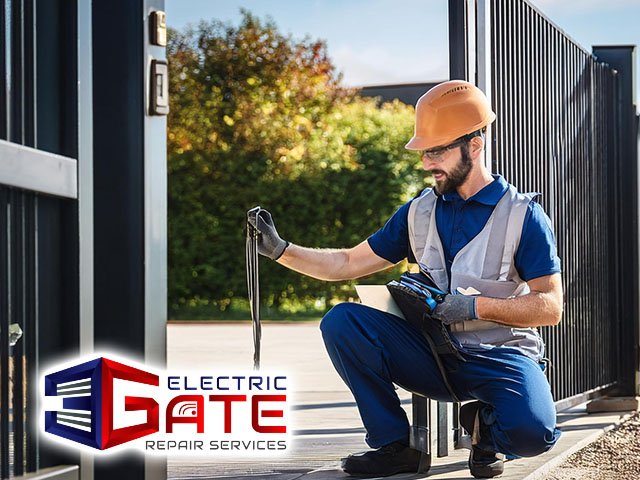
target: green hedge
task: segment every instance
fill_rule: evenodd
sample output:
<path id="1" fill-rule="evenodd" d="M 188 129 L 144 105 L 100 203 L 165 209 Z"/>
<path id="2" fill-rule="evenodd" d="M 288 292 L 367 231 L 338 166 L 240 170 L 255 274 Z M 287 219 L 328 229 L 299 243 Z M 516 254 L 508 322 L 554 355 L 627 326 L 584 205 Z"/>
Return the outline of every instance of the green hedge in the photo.
<path id="1" fill-rule="evenodd" d="M 413 108 L 397 102 L 378 105 L 374 100 L 358 97 L 355 92 L 341 87 L 323 42 L 306 39 L 296 41 L 279 33 L 273 22 L 263 22 L 245 11 L 239 27 L 213 21 L 182 32 L 170 31 L 169 46 L 171 108 L 168 135 L 169 197 L 169 303 L 171 316 L 185 318 L 192 312 L 242 310 L 246 296 L 244 253 L 246 210 L 258 204 L 270 211 L 283 238 L 310 247 L 352 247 L 379 228 L 398 207 L 425 185 L 418 157 L 402 148 L 413 132 Z M 321 312 L 333 303 L 353 296 L 352 282 L 331 283 L 318 281 L 291 271 L 269 260 L 260 260 L 261 296 L 267 308 L 287 314 L 316 309 Z M 383 282 L 395 273 L 379 274 L 366 281 Z"/>

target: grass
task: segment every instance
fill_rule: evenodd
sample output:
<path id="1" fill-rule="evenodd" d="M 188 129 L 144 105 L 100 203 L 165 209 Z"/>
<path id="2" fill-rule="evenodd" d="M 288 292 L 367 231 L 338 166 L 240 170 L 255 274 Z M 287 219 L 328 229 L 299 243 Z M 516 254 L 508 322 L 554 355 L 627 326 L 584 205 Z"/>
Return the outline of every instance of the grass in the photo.
<path id="1" fill-rule="evenodd" d="M 182 321 L 248 321 L 252 318 L 249 309 L 243 308 L 229 308 L 221 310 L 215 306 L 209 305 L 199 305 L 172 309 L 169 311 L 169 320 Z M 280 321 L 284 322 L 297 321 L 302 321 L 306 322 L 315 321 L 319 321 L 326 312 L 326 310 L 309 309 L 295 312 L 284 311 L 267 307 L 261 307 L 260 312 L 260 319 L 268 321 Z"/>

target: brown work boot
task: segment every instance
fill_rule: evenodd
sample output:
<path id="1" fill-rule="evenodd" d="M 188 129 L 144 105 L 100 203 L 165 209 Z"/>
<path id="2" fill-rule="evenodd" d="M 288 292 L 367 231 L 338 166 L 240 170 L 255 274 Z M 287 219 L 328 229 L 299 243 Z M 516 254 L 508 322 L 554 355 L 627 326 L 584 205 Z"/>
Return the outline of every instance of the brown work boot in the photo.
<path id="1" fill-rule="evenodd" d="M 342 469 L 347 473 L 353 476 L 362 477 L 373 477 L 388 476 L 400 473 L 414 473 L 418 472 L 420 462 L 421 452 L 410 447 L 400 442 L 394 442 L 378 449 L 350 455 L 346 458 L 342 458 Z"/>

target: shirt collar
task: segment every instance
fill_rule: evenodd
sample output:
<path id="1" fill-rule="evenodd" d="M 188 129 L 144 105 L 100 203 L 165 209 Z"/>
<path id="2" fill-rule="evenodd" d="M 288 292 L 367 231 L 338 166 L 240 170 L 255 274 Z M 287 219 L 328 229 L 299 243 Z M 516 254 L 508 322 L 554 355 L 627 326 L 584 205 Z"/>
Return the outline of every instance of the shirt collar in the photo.
<path id="1" fill-rule="evenodd" d="M 497 174 L 492 174 L 494 181 L 484 187 L 465 202 L 473 201 L 490 206 L 495 206 L 499 201 L 507 190 L 508 188 L 508 184 L 502 176 Z M 441 198 L 445 201 L 463 201 L 456 190 L 442 195 Z"/>

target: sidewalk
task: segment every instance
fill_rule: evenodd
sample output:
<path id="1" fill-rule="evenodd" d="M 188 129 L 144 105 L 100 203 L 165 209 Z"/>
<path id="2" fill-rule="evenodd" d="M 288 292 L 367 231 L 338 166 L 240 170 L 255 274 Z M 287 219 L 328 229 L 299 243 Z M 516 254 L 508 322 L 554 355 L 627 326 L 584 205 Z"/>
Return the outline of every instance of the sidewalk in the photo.
<path id="1" fill-rule="evenodd" d="M 237 460 L 232 461 L 209 458 L 188 459 L 178 458 L 168 460 L 168 479 L 242 478 L 288 480 L 299 479 L 328 479 L 349 478 L 339 467 L 339 459 L 350 453 L 369 449 L 364 442 L 364 431 L 352 396 L 333 368 L 324 348 L 317 323 L 271 323 L 263 325 L 261 365 L 265 368 L 285 371 L 294 381 L 292 424 L 295 428 L 293 445 L 288 455 L 276 461 Z M 168 325 L 168 367 L 176 369 L 197 365 L 232 366 L 238 369 L 252 369 L 253 353 L 252 329 L 250 324 L 195 324 Z M 590 442 L 626 415 L 618 413 L 588 415 L 584 405 L 558 414 L 558 424 L 564 435 L 551 451 L 534 458 L 510 461 L 505 466 L 505 473 L 499 478 L 507 480 L 540 479 L 572 453 Z M 467 467 L 468 450 L 458 450 L 443 458 L 434 457 L 432 467 L 428 475 L 398 475 L 392 478 L 472 479 Z M 402 390 L 398 390 L 401 401 L 410 418 L 411 394 Z"/>

